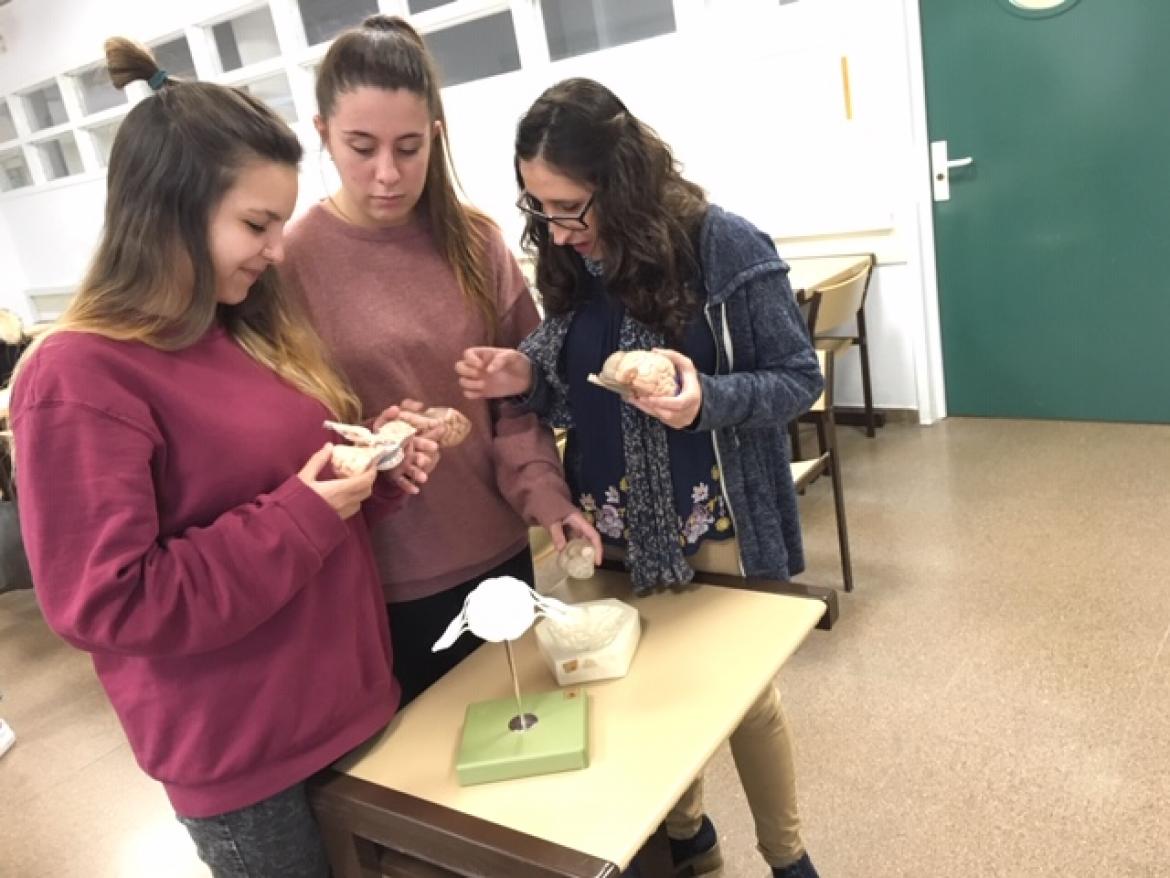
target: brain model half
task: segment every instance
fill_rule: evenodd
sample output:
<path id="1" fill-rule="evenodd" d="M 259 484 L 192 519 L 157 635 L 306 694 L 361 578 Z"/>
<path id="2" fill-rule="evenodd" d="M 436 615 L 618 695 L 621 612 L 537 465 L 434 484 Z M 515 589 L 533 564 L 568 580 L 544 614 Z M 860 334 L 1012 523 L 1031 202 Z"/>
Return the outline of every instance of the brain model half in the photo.
<path id="1" fill-rule="evenodd" d="M 434 439 L 442 448 L 457 446 L 466 438 L 470 431 L 471 425 L 467 417 L 456 409 L 449 407 L 431 407 L 422 412 L 402 411 L 398 420 L 414 427 L 420 432 L 428 432 L 428 437 Z"/>
<path id="2" fill-rule="evenodd" d="M 619 393 L 634 397 L 663 396 L 675 396 L 679 388 L 675 366 L 665 355 L 651 351 L 635 350 L 615 352 L 606 359 L 600 375 L 589 375 L 591 381 Z"/>

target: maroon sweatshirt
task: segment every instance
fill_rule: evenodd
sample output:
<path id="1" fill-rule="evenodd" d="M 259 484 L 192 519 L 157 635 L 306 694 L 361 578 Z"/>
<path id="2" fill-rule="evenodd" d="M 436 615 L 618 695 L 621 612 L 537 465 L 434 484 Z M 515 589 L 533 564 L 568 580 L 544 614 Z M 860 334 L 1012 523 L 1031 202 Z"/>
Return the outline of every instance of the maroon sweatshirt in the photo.
<path id="1" fill-rule="evenodd" d="M 484 266 L 496 298 L 500 334 L 493 340 L 480 314 L 468 304 L 451 268 L 437 248 L 428 224 L 420 219 L 395 228 L 365 229 L 343 222 L 318 203 L 289 229 L 281 275 L 305 300 L 317 330 L 356 390 L 368 419 L 406 397 L 459 409 L 472 421 L 472 432 L 460 446 L 444 450 L 441 462 L 421 494 L 413 498 L 402 514 L 381 523 L 373 534 L 386 599 L 392 603 L 423 598 L 475 578 L 523 549 L 528 543 L 527 525 L 547 526 L 575 512 L 551 432 L 532 415 L 504 418 L 488 401 L 464 399 L 454 367 L 466 347 L 493 344 L 516 346 L 540 321 L 521 272 L 497 229 L 492 229 Z"/>
<path id="2" fill-rule="evenodd" d="M 328 411 L 249 357 L 219 325 L 191 347 L 173 353 L 84 333 L 62 332 L 48 338 L 15 383 L 11 406 L 23 533 L 39 601 L 49 625 L 71 644 L 89 653 L 142 769 L 163 783 L 178 813 L 202 818 L 253 804 L 306 778 L 373 734 L 393 717 L 400 693 L 392 675 L 384 604 L 370 546 L 367 519 L 399 503 L 402 495 L 384 483 L 358 514 L 345 521 L 295 474 L 331 437 L 321 425 Z"/>

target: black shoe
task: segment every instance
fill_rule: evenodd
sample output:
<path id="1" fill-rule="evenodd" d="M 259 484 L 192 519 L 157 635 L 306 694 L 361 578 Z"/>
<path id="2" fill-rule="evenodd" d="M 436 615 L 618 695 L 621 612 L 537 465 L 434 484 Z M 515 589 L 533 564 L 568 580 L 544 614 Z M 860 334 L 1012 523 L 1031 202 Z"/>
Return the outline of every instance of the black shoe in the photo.
<path id="1" fill-rule="evenodd" d="M 796 862 L 783 867 L 772 867 L 772 878 L 820 878 L 806 851 Z"/>
<path id="2" fill-rule="evenodd" d="M 681 840 L 669 839 L 671 854 L 676 876 L 700 876 L 717 870 L 722 866 L 723 861 L 718 842 L 718 836 L 710 819 L 704 814 L 699 831 L 689 839 Z"/>

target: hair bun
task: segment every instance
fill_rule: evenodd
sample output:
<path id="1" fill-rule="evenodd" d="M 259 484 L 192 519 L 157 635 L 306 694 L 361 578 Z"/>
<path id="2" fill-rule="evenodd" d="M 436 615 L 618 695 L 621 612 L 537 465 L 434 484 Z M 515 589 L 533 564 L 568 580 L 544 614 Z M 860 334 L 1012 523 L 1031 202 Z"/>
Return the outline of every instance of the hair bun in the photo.
<path id="1" fill-rule="evenodd" d="M 139 43 L 124 37 L 113 37 L 106 40 L 104 47 L 107 67 L 111 82 L 117 89 L 122 89 L 130 83 L 139 80 L 148 81 L 158 74 L 160 69 L 151 50 Z"/>
<path id="2" fill-rule="evenodd" d="M 387 32 L 398 30 L 398 25 L 401 20 L 394 16 L 379 13 L 369 16 L 362 21 L 361 27 L 364 29 Z"/>

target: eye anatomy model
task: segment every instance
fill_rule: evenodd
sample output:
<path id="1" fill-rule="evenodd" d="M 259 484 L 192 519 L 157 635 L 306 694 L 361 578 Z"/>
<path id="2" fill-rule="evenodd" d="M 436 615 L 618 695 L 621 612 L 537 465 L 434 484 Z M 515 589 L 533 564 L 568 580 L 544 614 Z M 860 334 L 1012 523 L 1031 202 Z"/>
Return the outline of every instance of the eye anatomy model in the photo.
<path id="1" fill-rule="evenodd" d="M 624 397 L 676 396 L 680 387 L 676 370 L 672 361 L 664 355 L 653 351 L 636 350 L 632 351 L 618 351 L 610 355 L 604 363 L 600 375 L 590 374 L 586 379 L 592 383 L 618 393 Z"/>
<path id="2" fill-rule="evenodd" d="M 581 615 L 581 611 L 555 599 L 542 596 L 516 577 L 497 577 L 482 581 L 467 597 L 462 610 L 432 647 L 432 652 L 449 648 L 464 632 L 469 631 L 484 640 L 495 642 L 515 640 L 525 633 L 539 616 L 556 619 L 566 625 Z"/>

